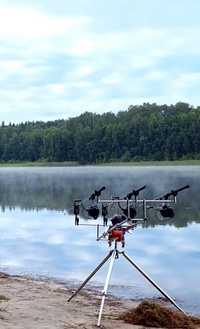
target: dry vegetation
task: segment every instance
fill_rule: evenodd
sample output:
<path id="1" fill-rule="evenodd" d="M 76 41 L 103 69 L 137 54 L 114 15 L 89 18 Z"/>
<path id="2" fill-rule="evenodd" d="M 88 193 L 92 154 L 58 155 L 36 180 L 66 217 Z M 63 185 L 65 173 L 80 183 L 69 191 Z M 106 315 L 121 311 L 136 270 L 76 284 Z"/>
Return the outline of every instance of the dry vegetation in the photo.
<path id="1" fill-rule="evenodd" d="M 161 327 L 168 328 L 195 329 L 200 325 L 200 319 L 195 317 L 187 316 L 180 312 L 169 309 L 156 303 L 153 303 L 148 301 L 144 301 L 136 308 L 126 312 L 122 314 L 118 319 L 123 320 L 128 323 L 150 327 L 159 328 Z"/>

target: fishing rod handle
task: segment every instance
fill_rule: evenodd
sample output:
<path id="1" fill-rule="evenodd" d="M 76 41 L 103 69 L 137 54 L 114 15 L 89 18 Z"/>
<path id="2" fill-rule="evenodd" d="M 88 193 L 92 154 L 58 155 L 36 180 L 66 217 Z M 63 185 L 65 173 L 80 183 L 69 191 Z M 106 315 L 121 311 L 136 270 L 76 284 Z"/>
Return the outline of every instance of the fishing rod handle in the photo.
<path id="1" fill-rule="evenodd" d="M 136 192 L 138 193 L 146 188 L 146 185 L 143 186 L 135 191 Z"/>
<path id="2" fill-rule="evenodd" d="M 102 186 L 99 190 L 95 190 L 95 194 L 98 195 L 100 195 L 101 192 L 106 189 L 104 185 L 103 188 Z"/>
<path id="3" fill-rule="evenodd" d="M 186 185 L 174 191 L 171 192 L 177 193 L 186 189 L 190 188 L 190 185 Z"/>

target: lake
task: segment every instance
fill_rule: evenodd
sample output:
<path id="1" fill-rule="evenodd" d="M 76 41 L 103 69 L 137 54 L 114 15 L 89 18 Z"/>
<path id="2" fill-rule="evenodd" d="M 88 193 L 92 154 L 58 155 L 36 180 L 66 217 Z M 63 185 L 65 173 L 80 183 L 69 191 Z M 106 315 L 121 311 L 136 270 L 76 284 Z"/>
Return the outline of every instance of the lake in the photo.
<path id="1" fill-rule="evenodd" d="M 150 198 L 165 194 L 171 190 L 190 183 L 191 188 L 180 193 L 177 201 L 175 218 L 163 221 L 159 211 L 150 210 L 150 218 L 144 226 L 139 226 L 131 233 L 126 236 L 126 252 L 165 290 L 187 311 L 196 314 L 200 314 L 200 210 L 199 202 L 200 186 L 200 166 L 152 167 L 87 167 L 31 168 L 0 168 L 0 238 L 1 242 L 0 255 L 0 270 L 16 274 L 27 274 L 47 276 L 69 281 L 73 280 L 77 282 L 83 280 L 108 252 L 107 242 L 96 242 L 96 227 L 84 226 L 75 227 L 72 206 L 74 199 L 81 198 L 87 204 L 88 196 L 96 189 L 106 185 L 105 197 L 118 196 L 124 196 L 133 189 L 144 185 L 148 186 L 140 195 Z M 110 292 L 120 297 L 138 299 L 148 297 L 158 297 L 159 295 L 125 260 L 119 259 L 115 264 L 111 282 Z M 107 265 L 94 278 L 92 284 L 102 287 L 107 271 Z M 89 223 L 83 213 L 82 223 Z"/>

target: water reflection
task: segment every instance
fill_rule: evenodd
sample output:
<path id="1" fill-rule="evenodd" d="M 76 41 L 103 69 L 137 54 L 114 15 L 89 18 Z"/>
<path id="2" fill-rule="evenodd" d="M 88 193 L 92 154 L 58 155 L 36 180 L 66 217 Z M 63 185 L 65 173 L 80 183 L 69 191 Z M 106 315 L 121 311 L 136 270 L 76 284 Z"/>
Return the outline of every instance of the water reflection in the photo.
<path id="1" fill-rule="evenodd" d="M 89 168 L 60 168 L 0 169 L 0 204 L 2 208 L 0 215 L 0 237 L 1 241 L 0 258 L 1 269 L 17 273 L 28 273 L 46 275 L 69 280 L 83 280 L 86 276 L 107 253 L 107 243 L 95 241 L 95 231 L 93 227 L 73 227 L 74 220 L 71 214 L 71 206 L 73 199 L 79 197 L 84 198 L 88 196 L 94 188 L 104 185 L 108 187 L 106 192 L 108 196 L 118 193 L 124 195 L 133 188 L 146 184 L 149 188 L 144 192 L 147 197 L 160 195 L 170 190 L 189 183 L 192 188 L 181 194 L 176 218 L 168 222 L 160 222 L 159 218 L 153 217 L 147 228 L 139 227 L 131 234 L 127 234 L 127 253 L 165 289 L 188 311 L 195 313 L 200 313 L 200 288 L 199 284 L 200 268 L 200 250 L 199 245 L 200 225 L 198 195 L 200 183 L 200 167 L 150 168 Z M 110 290 L 118 295 L 134 298 L 157 296 L 157 292 L 136 273 L 126 261 L 120 259 L 114 269 L 112 280 L 114 287 Z M 95 284 L 102 285 L 107 270 L 106 266 L 95 278 Z"/>
<path id="2" fill-rule="evenodd" d="M 72 203 L 75 198 L 79 198 L 86 199 L 94 189 L 104 185 L 107 187 L 105 196 L 117 195 L 124 196 L 132 189 L 146 184 L 148 186 L 143 194 L 147 197 L 162 195 L 172 189 L 185 185 L 189 183 L 191 186 L 190 190 L 181 193 L 175 217 L 169 224 L 179 227 L 183 227 L 192 222 L 200 222 L 200 215 L 198 203 L 198 197 L 200 190 L 200 167 L 145 167 L 141 168 L 135 167 L 100 167 L 50 168 L 0 168 L 0 205 L 3 212 L 6 207 L 13 209 L 17 207 L 26 210 L 39 210 L 43 209 L 66 210 L 72 214 Z M 147 224 L 153 226 L 161 223 L 158 211 L 152 215 L 152 220 Z"/>
<path id="3" fill-rule="evenodd" d="M 24 212 L 17 208 L 15 212 L 8 210 L 0 214 L 0 224 L 1 240 L 0 259 L 1 269 L 13 273 L 29 273 L 37 275 L 45 275 L 67 280 L 83 280 L 88 274 L 105 255 L 108 251 L 106 242 L 95 242 L 95 229 L 91 227 L 82 227 L 74 228 L 72 217 L 56 211 L 43 210 L 38 213 L 31 211 Z M 193 224 L 188 227 L 178 230 L 172 226 L 162 226 L 146 229 L 139 228 L 132 233 L 127 235 L 127 253 L 150 275 L 180 303 L 187 310 L 198 314 L 200 305 L 200 287 L 198 283 L 200 274 L 200 251 L 199 246 L 200 224 Z M 132 298 L 137 298 L 158 296 L 156 291 L 123 259 L 119 259 L 115 265 L 112 277 L 112 292 L 120 296 Z M 94 278 L 94 284 L 102 285 L 107 272 L 107 265 Z"/>

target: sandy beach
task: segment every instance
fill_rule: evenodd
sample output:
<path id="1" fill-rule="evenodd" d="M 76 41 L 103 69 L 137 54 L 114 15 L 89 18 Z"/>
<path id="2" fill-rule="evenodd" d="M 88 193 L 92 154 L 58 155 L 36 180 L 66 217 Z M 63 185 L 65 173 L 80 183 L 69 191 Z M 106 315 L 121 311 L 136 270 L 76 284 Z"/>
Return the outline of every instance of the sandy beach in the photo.
<path id="1" fill-rule="evenodd" d="M 74 290 L 67 286 L 63 283 L 60 283 L 50 279 L 46 280 L 35 279 L 27 277 L 15 276 L 10 276 L 1 272 L 0 277 L 0 329 L 7 329 L 89 329 L 96 328 L 97 314 L 99 309 L 101 294 L 92 290 L 86 289 L 69 303 L 66 301 Z M 127 329 L 138 329 L 144 327 L 127 324 L 117 319 L 120 314 L 128 309 L 138 305 L 136 302 L 128 300 L 121 300 L 108 295 L 105 305 L 102 321 L 102 328 L 107 329 L 116 329 L 120 328 Z"/>

